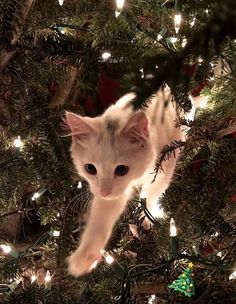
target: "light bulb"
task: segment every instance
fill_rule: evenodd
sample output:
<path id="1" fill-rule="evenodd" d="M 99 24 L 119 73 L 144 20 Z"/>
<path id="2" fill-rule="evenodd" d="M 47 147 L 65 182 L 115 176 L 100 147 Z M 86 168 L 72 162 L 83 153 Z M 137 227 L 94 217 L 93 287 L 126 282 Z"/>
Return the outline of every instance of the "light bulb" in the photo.
<path id="1" fill-rule="evenodd" d="M 122 9 L 124 5 L 125 0 L 116 0 L 117 11 L 118 10 L 122 10 Z"/>
<path id="2" fill-rule="evenodd" d="M 1 245 L 0 246 L 4 252 L 5 253 L 7 254 L 11 252 L 12 249 L 11 246 L 3 244 Z"/>
<path id="3" fill-rule="evenodd" d="M 106 60 L 110 58 L 111 57 L 111 53 L 109 52 L 104 52 L 102 55 L 103 60 Z"/>
<path id="4" fill-rule="evenodd" d="M 200 99 L 199 107 L 203 109 L 204 108 L 208 105 L 207 104 L 209 96 L 201 96 L 201 101 Z"/>
<path id="5" fill-rule="evenodd" d="M 165 215 L 164 211 L 161 207 L 159 203 L 159 199 L 156 199 L 152 204 L 150 210 L 149 210 L 153 217 L 156 218 L 163 218 Z"/>
<path id="6" fill-rule="evenodd" d="M 165 37 L 167 33 L 167 29 L 164 28 L 162 29 L 161 30 L 158 34 L 157 37 L 157 41 L 159 41 Z"/>
<path id="7" fill-rule="evenodd" d="M 64 0 L 59 0 L 59 5 L 62 6 L 64 2 Z"/>
<path id="8" fill-rule="evenodd" d="M 33 201 L 41 196 L 40 195 L 38 192 L 37 192 L 33 194 L 32 199 Z"/>
<path id="9" fill-rule="evenodd" d="M 156 296 L 154 294 L 150 296 L 148 300 L 148 304 L 153 304 L 156 298 Z"/>
<path id="10" fill-rule="evenodd" d="M 147 196 L 145 191 L 142 189 L 140 193 L 140 198 L 142 199 L 146 199 Z"/>
<path id="11" fill-rule="evenodd" d="M 203 60 L 200 56 L 198 59 L 199 64 L 200 63 L 204 62 L 203 61 Z"/>
<path id="12" fill-rule="evenodd" d="M 45 282 L 50 282 L 51 281 L 51 277 L 50 272 L 48 269 L 45 276 Z"/>
<path id="13" fill-rule="evenodd" d="M 31 199 L 34 201 L 34 200 L 38 198 L 45 193 L 47 189 L 45 188 L 41 188 L 41 189 L 34 193 Z"/>
<path id="14" fill-rule="evenodd" d="M 170 40 L 172 44 L 173 42 L 173 44 L 177 42 L 178 39 L 175 37 L 171 37 Z"/>
<path id="15" fill-rule="evenodd" d="M 230 274 L 229 279 L 230 280 L 236 279 L 236 269 L 234 272 Z"/>
<path id="16" fill-rule="evenodd" d="M 83 188 L 82 187 L 82 183 L 83 182 L 79 181 L 77 187 L 79 189 Z"/>
<path id="17" fill-rule="evenodd" d="M 182 19 L 182 18 L 181 14 L 177 14 L 174 16 L 174 20 L 175 30 L 176 34 L 178 34 L 180 27 Z"/>
<path id="18" fill-rule="evenodd" d="M 119 16 L 121 12 L 115 11 L 115 17 L 118 18 L 118 16 Z"/>
<path id="19" fill-rule="evenodd" d="M 177 236 L 177 231 L 174 219 L 172 218 L 171 217 L 170 224 L 170 236 L 172 237 Z"/>
<path id="20" fill-rule="evenodd" d="M 192 28 L 195 24 L 196 20 L 195 16 L 190 23 L 190 25 Z"/>
<path id="21" fill-rule="evenodd" d="M 34 283 L 35 282 L 37 278 L 36 275 L 32 275 L 31 278 L 31 283 Z"/>
<path id="22" fill-rule="evenodd" d="M 195 254 L 198 255 L 199 253 L 199 252 L 198 248 L 194 245 L 192 247 Z"/>
<path id="23" fill-rule="evenodd" d="M 23 143 L 20 136 L 18 136 L 13 142 L 13 143 L 16 148 L 20 148 L 23 144 Z"/>
<path id="24" fill-rule="evenodd" d="M 187 39 L 185 38 L 183 38 L 181 46 L 184 48 L 185 47 L 187 43 Z"/>
<path id="25" fill-rule="evenodd" d="M 60 231 L 56 230 L 54 230 L 52 234 L 53 234 L 54 237 L 59 237 L 60 235 Z"/>
<path id="26" fill-rule="evenodd" d="M 103 250 L 101 250 L 101 253 L 105 260 L 107 264 L 111 265 L 114 261 L 114 258 L 109 254 L 105 251 Z"/>
<path id="27" fill-rule="evenodd" d="M 21 277 L 17 279 L 16 278 L 16 283 L 19 284 L 20 284 L 21 281 L 22 283 L 23 278 Z"/>
<path id="28" fill-rule="evenodd" d="M 157 41 L 159 41 L 164 38 L 162 36 L 161 34 L 158 34 L 157 39 Z"/>

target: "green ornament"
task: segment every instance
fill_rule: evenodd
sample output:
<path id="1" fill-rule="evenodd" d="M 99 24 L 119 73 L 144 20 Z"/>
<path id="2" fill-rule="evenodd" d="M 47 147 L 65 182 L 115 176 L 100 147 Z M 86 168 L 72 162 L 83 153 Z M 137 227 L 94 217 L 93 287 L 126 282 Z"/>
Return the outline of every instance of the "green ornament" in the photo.
<path id="1" fill-rule="evenodd" d="M 168 287 L 173 289 L 176 291 L 183 293 L 185 296 L 190 297 L 194 295 L 195 294 L 195 290 L 192 277 L 192 267 L 193 267 L 192 263 L 189 263 L 188 267 L 185 269 L 183 274 L 181 274 L 175 281 L 174 279 L 173 283 Z"/>

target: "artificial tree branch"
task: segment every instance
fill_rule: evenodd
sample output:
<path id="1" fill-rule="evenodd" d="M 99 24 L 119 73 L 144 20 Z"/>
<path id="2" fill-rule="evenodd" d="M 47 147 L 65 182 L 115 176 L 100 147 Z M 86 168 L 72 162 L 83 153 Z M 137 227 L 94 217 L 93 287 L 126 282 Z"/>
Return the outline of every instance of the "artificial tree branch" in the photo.
<path id="1" fill-rule="evenodd" d="M 13 2 L 9 4 L 5 14 L 3 17 L 2 24 L 9 27 L 7 28 L 6 29 L 2 28 L 2 33 L 3 31 L 6 37 L 7 34 L 7 39 L 4 40 L 1 46 L 0 55 L 0 72 L 5 67 L 16 51 L 15 47 L 22 33 L 23 28 L 28 15 L 33 4 L 34 0 L 22 0 L 20 1 L 10 1 Z M 14 18 L 11 21 L 10 18 Z M 9 34 L 9 28 L 11 29 Z M 10 27 L 9 26 L 10 21 Z"/>

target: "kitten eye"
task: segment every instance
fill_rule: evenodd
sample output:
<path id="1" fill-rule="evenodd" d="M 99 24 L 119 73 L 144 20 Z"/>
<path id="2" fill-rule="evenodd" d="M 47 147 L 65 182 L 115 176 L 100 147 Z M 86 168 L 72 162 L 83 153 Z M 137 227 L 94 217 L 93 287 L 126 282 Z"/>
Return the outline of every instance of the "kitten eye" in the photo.
<path id="1" fill-rule="evenodd" d="M 92 164 L 85 164 L 85 166 L 84 167 L 87 172 L 88 173 L 92 175 L 96 175 L 97 173 L 96 167 Z"/>
<path id="2" fill-rule="evenodd" d="M 129 170 L 129 167 L 124 165 L 118 165 L 115 170 L 115 175 L 118 176 L 123 176 L 127 174 Z"/>

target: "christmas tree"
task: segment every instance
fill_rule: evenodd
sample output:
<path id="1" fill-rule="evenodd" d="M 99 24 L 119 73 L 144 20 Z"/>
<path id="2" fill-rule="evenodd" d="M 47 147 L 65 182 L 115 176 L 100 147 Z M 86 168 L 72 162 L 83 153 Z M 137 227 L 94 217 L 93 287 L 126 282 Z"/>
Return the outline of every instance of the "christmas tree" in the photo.
<path id="1" fill-rule="evenodd" d="M 183 293 L 186 296 L 190 297 L 194 295 L 194 285 L 192 277 L 193 276 L 192 267 L 194 266 L 190 262 L 188 266 L 184 271 L 179 277 L 179 278 L 174 281 L 173 282 L 169 287 L 174 289 L 175 291 Z"/>
<path id="2" fill-rule="evenodd" d="M 236 264 L 236 186 L 236 121 L 236 4 L 235 0 L 214 1 L 162 0 L 90 1 L 54 0 L 6 0 L 0 2 L 0 166 L 1 170 L 0 187 L 0 302 L 6 304 L 63 303 L 186 303 L 186 296 L 171 292 L 168 287 L 186 263 L 193 262 L 195 270 L 194 284 L 195 295 L 190 288 L 191 303 L 234 304 L 236 300 L 235 268 Z M 156 162 L 155 173 L 159 172 L 164 161 L 177 152 L 182 152 L 172 182 L 161 198 L 157 198 L 156 210 L 147 210 L 144 196 L 137 194 L 117 224 L 103 256 L 103 260 L 90 274 L 76 279 L 67 273 L 67 258 L 76 248 L 85 225 L 91 196 L 87 182 L 76 173 L 69 154 L 70 138 L 64 137 L 63 120 L 66 110 L 90 116 L 96 116 L 126 92 L 136 92 L 135 109 L 145 108 L 149 97 L 166 84 L 170 87 L 178 108 L 193 115 L 188 119 L 180 119 L 177 124 L 188 129 L 186 142 L 174 142 L 164 148 Z M 192 114 L 190 96 L 200 99 L 200 107 Z M 152 224 L 150 230 L 144 224 L 148 219 Z M 190 287 L 189 269 L 185 272 Z M 174 284 L 178 286 L 182 280 L 181 276 Z"/>

